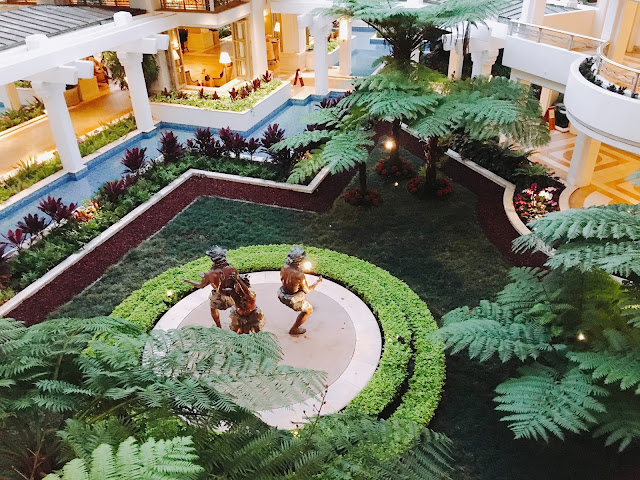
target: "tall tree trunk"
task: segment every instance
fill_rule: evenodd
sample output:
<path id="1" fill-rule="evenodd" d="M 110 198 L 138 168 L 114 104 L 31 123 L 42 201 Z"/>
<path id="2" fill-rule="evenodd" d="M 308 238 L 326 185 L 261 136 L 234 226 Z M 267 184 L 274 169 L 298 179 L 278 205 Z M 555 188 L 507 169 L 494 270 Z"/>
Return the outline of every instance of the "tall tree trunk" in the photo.
<path id="1" fill-rule="evenodd" d="M 401 122 L 399 119 L 393 121 L 392 126 L 392 136 L 394 141 L 394 145 L 390 152 L 389 163 L 392 165 L 400 165 L 400 157 L 399 152 L 400 144 Z"/>
<path id="2" fill-rule="evenodd" d="M 425 175 L 425 185 L 429 188 L 435 188 L 436 185 L 437 163 L 441 155 L 438 137 L 433 136 L 428 138 L 424 151 Z"/>
<path id="3" fill-rule="evenodd" d="M 358 167 L 359 179 L 359 186 L 360 190 L 363 195 L 367 192 L 368 188 L 367 183 L 367 166 L 365 162 L 361 162 Z"/>

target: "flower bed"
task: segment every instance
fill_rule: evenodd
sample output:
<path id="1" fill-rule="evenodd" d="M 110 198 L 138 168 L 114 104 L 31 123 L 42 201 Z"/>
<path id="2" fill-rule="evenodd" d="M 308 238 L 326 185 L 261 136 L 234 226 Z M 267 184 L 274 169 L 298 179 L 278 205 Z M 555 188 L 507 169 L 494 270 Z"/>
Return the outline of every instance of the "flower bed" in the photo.
<path id="1" fill-rule="evenodd" d="M 437 197 L 442 198 L 447 196 L 452 193 L 452 183 L 449 179 L 441 177 L 435 180 L 435 187 L 427 188 L 425 178 L 422 176 L 418 176 L 409 180 L 407 187 L 408 191 L 420 198 L 426 198 Z"/>
<path id="2" fill-rule="evenodd" d="M 352 189 L 345 193 L 344 197 L 345 201 L 351 205 L 356 206 L 368 207 L 371 206 L 377 206 L 382 202 L 380 193 L 378 189 L 369 189 L 363 193 L 360 188 L 358 187 Z"/>
<path id="3" fill-rule="evenodd" d="M 167 103 L 183 105 L 195 107 L 207 110 L 215 110 L 237 112 L 243 112 L 251 109 L 254 105 L 268 96 L 280 87 L 283 83 L 279 80 L 271 80 L 265 81 L 261 79 L 256 79 L 247 83 L 238 89 L 233 89 L 227 94 L 220 95 L 215 92 L 213 94 L 209 94 L 203 90 L 193 94 L 175 90 L 162 92 L 151 97 L 151 102 Z M 255 84 L 259 88 L 254 88 Z M 259 85 L 256 80 L 260 81 Z"/>
<path id="4" fill-rule="evenodd" d="M 534 183 L 527 189 L 515 194 L 514 205 L 517 212 L 521 219 L 526 222 L 539 218 L 551 212 L 558 210 L 558 203 L 556 193 L 558 189 L 554 187 L 540 188 Z"/>
<path id="5" fill-rule="evenodd" d="M 340 283 L 358 295 L 371 307 L 383 330 L 384 350 L 375 374 L 365 388 L 353 399 L 348 408 L 375 415 L 379 413 L 392 402 L 406 377 L 409 360 L 413 357 L 414 367 L 412 377 L 407 380 L 409 386 L 393 416 L 397 418 L 413 420 L 423 425 L 429 422 L 438 404 L 444 382 L 444 357 L 441 344 L 429 336 L 437 327 L 427 307 L 407 285 L 387 272 L 365 261 L 333 251 L 309 247 L 307 251 L 315 266 L 314 272 Z M 185 265 L 171 269 L 148 281 L 114 309 L 111 316 L 128 320 L 150 329 L 160 317 L 176 303 L 194 290 L 192 286 L 182 281 L 183 277 L 195 279 L 210 267 L 210 258 L 202 257 Z M 228 253 L 229 262 L 242 272 L 276 270 L 281 267 L 291 245 L 265 245 L 239 248 Z M 173 295 L 166 296 L 169 289 Z"/>
<path id="6" fill-rule="evenodd" d="M 381 175 L 384 176 L 397 179 L 411 177 L 415 172 L 413 165 L 405 159 L 401 159 L 400 165 L 395 165 L 391 164 L 388 158 L 380 160 L 376 166 L 376 172 Z"/>

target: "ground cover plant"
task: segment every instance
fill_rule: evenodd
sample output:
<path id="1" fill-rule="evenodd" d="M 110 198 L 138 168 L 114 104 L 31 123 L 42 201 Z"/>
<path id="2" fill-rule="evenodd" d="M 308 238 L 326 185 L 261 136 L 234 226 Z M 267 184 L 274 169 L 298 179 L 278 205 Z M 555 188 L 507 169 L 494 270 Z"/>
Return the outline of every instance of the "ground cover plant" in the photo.
<path id="1" fill-rule="evenodd" d="M 18 164 L 19 171 L 15 174 L 0 182 L 0 202 L 4 201 L 41 180 L 60 170 L 62 166 L 57 152 L 51 159 L 40 163 L 36 163 L 30 160 L 23 161 Z M 80 152 L 83 157 L 88 155 L 128 134 L 136 129 L 135 119 L 132 116 L 118 121 L 108 126 L 98 133 L 85 135 L 79 145 Z"/>
<path id="2" fill-rule="evenodd" d="M 212 94 L 205 93 L 203 90 L 197 93 L 186 93 L 178 90 L 166 91 L 161 92 L 151 97 L 150 100 L 156 102 L 177 104 L 201 108 L 208 110 L 218 110 L 238 112 L 242 112 L 250 109 L 258 102 L 267 97 L 283 84 L 280 80 L 271 80 L 271 76 L 266 74 L 249 83 L 246 83 L 238 89 L 233 89 L 227 94 L 221 95 L 215 92 Z M 259 88 L 254 88 L 254 83 Z M 256 83 L 258 79 L 260 83 Z"/>
<path id="3" fill-rule="evenodd" d="M 39 116 L 44 115 L 45 106 L 39 99 L 35 98 L 33 102 L 16 110 L 8 109 L 0 116 L 0 132 L 21 124 Z"/>

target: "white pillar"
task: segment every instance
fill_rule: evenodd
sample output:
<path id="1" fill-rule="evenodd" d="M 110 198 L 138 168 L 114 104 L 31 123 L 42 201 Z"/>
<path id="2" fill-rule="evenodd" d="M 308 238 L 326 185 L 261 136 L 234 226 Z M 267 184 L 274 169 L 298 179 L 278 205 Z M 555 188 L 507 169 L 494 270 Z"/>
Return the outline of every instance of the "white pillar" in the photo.
<path id="1" fill-rule="evenodd" d="M 147 89 L 142 68 L 142 62 L 143 54 L 136 52 L 117 52 L 117 56 L 124 68 L 129 89 L 130 97 L 136 121 L 137 128 L 143 131 L 149 131 L 154 128 L 154 124 L 151 113 Z"/>
<path id="2" fill-rule="evenodd" d="M 314 38 L 314 73 L 315 93 L 319 95 L 326 95 L 329 90 L 328 55 L 328 36 L 331 28 L 331 24 L 327 18 L 320 16 L 316 16 L 313 21 L 310 28 L 311 34 Z"/>
<path id="3" fill-rule="evenodd" d="M 547 110 L 557 99 L 559 95 L 559 92 L 542 86 L 541 92 L 540 101 L 541 110 L 544 115 Z"/>
<path id="4" fill-rule="evenodd" d="M 22 106 L 18 93 L 16 86 L 13 82 L 8 84 L 0 86 L 0 100 L 4 105 L 5 109 L 19 110 Z"/>
<path id="5" fill-rule="evenodd" d="M 457 79 L 461 78 L 462 74 L 464 55 L 458 53 L 455 48 L 450 51 L 450 55 L 448 69 L 448 77 L 451 79 Z"/>
<path id="6" fill-rule="evenodd" d="M 522 10 L 520 20 L 524 22 L 533 24 L 538 25 L 542 25 L 544 17 L 546 5 L 546 0 L 524 0 L 522 6 Z"/>
<path id="7" fill-rule="evenodd" d="M 339 73 L 343 75 L 351 75 L 351 61 L 352 39 L 352 33 L 351 18 L 340 18 L 339 43 Z"/>
<path id="8" fill-rule="evenodd" d="M 49 123 L 64 170 L 71 173 L 76 173 L 84 169 L 85 166 L 82 161 L 76 137 L 67 106 L 64 95 L 66 85 L 62 83 L 32 82 L 34 90 L 39 98 L 43 101 L 47 114 Z"/>
<path id="9" fill-rule="evenodd" d="M 567 184 L 582 187 L 589 185 L 591 182 L 598 155 L 600 148 L 601 142 L 596 140 L 579 131 L 576 141 L 567 177 Z"/>
<path id="10" fill-rule="evenodd" d="M 618 11 L 620 10 L 621 6 L 621 0 L 609 0 L 607 4 L 603 7 L 607 10 L 604 13 L 604 17 L 602 29 L 600 36 L 604 41 L 609 40 L 612 38 L 618 15 Z"/>
<path id="11" fill-rule="evenodd" d="M 265 4 L 264 0 L 251 0 L 251 7 L 249 19 L 250 30 L 249 37 L 249 43 L 251 50 L 251 76 L 254 77 L 262 74 L 267 71 L 268 65 L 266 43 L 266 36 L 264 20 L 264 14 Z"/>
<path id="12" fill-rule="evenodd" d="M 474 78 L 478 76 L 490 76 L 492 68 L 500 52 L 496 50 L 484 50 L 482 51 L 471 53 L 472 63 L 472 77 Z"/>
<path id="13" fill-rule="evenodd" d="M 165 89 L 170 90 L 173 88 L 172 76 L 170 68 L 170 64 L 167 56 L 173 53 L 170 49 L 169 51 L 159 51 L 155 56 L 158 69 L 158 77 L 152 86 L 152 91 L 161 91 Z"/>
<path id="14" fill-rule="evenodd" d="M 638 9 L 638 1 L 627 0 L 622 7 L 622 13 L 618 21 L 615 33 L 611 36 L 612 43 L 608 53 L 608 57 L 617 62 L 622 63 L 623 61 L 633 33 L 635 24 L 635 19 Z"/>

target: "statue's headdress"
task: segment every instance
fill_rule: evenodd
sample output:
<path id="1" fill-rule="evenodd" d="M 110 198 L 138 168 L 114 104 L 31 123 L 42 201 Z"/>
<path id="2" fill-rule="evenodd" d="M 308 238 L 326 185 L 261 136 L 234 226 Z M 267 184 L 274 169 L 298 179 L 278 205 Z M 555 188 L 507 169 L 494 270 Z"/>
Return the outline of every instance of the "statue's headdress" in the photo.
<path id="1" fill-rule="evenodd" d="M 298 266 L 301 262 L 305 260 L 307 254 L 305 250 L 301 246 L 296 246 L 291 249 L 287 254 L 286 263 L 287 265 Z"/>
<path id="2" fill-rule="evenodd" d="M 206 250 L 206 255 L 210 257 L 213 263 L 216 264 L 226 263 L 227 261 L 226 254 L 227 256 L 227 250 L 221 247 L 216 245 L 211 248 L 207 251 Z"/>

